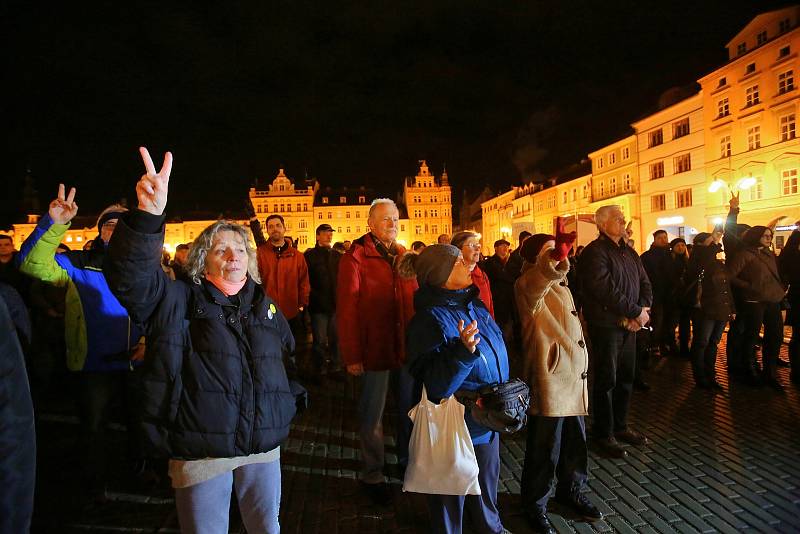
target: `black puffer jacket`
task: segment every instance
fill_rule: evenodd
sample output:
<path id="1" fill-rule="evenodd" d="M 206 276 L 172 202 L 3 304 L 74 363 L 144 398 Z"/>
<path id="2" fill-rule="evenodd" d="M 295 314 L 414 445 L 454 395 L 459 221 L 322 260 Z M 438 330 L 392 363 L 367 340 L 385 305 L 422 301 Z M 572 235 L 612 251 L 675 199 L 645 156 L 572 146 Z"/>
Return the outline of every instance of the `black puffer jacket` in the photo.
<path id="1" fill-rule="evenodd" d="M 602 232 L 599 237 L 587 245 L 582 254 L 578 263 L 578 280 L 582 290 L 582 302 L 585 319 L 590 325 L 610 327 L 619 325 L 622 318 L 634 319 L 640 315 L 643 307 L 651 307 L 653 300 L 652 287 L 641 261 L 636 252 L 625 243 L 615 243 Z"/>
<path id="2" fill-rule="evenodd" d="M 135 210 L 120 219 L 111 241 L 105 271 L 110 288 L 135 319 L 148 327 L 146 360 L 141 372 L 141 396 L 138 400 L 143 427 L 146 453 L 185 459 L 242 456 L 272 450 L 288 437 L 290 422 L 295 413 L 295 403 L 282 361 L 282 348 L 293 349 L 294 343 L 287 321 L 260 287 L 249 278 L 241 291 L 229 298 L 204 279 L 201 285 L 170 280 L 158 264 L 164 236 L 163 219 Z M 157 233 L 149 233 L 155 226 Z"/>

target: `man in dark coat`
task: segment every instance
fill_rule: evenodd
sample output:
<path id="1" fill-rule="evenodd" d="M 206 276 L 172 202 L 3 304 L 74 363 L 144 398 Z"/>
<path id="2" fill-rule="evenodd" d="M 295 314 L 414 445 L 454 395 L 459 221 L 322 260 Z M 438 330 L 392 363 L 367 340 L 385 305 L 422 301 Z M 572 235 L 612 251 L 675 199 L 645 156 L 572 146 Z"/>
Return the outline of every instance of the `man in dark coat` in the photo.
<path id="1" fill-rule="evenodd" d="M 305 256 L 310 284 L 309 311 L 311 320 L 312 336 L 312 349 L 316 371 L 320 375 L 327 371 L 337 377 L 341 366 L 338 355 L 335 320 L 336 322 L 336 285 L 339 262 L 341 255 L 331 248 L 333 229 L 329 224 L 325 223 L 318 226 L 316 230 L 316 246 L 305 251 Z"/>
<path id="2" fill-rule="evenodd" d="M 603 206 L 596 212 L 595 219 L 600 235 L 584 249 L 578 267 L 578 274 L 583 290 L 583 310 L 591 341 L 594 379 L 593 396 L 593 433 L 595 441 L 601 452 L 609 456 L 620 458 L 627 454 L 617 440 L 636 445 L 648 443 L 644 436 L 628 427 L 627 420 L 635 370 L 636 333 L 649 322 L 649 312 L 652 301 L 652 289 L 639 257 L 628 245 L 625 238 L 625 219 L 619 206 Z M 585 340 L 576 340 L 580 346 Z"/>
<path id="3" fill-rule="evenodd" d="M 0 534 L 28 532 L 32 516 L 34 496 L 36 446 L 33 409 L 23 354 L 20 344 L 20 337 L 30 336 L 30 325 L 25 307 L 18 293 L 8 285 L 0 284 L 0 353 L 0 489 Z"/>
<path id="4" fill-rule="evenodd" d="M 800 221 L 796 221 L 795 229 L 787 240 L 779 258 L 779 264 L 782 279 L 789 284 L 789 291 L 787 296 L 790 307 L 787 313 L 786 323 L 792 327 L 792 336 L 789 346 L 789 355 L 791 368 L 790 379 L 795 384 L 800 383 Z"/>
<path id="5" fill-rule="evenodd" d="M 514 333 L 517 314 L 514 296 L 514 285 L 521 272 L 521 265 L 514 261 L 510 252 L 510 243 L 503 238 L 494 242 L 494 248 L 495 254 L 486 259 L 480 266 L 489 279 L 494 307 L 496 322 L 501 329 L 507 346 L 514 347 Z"/>

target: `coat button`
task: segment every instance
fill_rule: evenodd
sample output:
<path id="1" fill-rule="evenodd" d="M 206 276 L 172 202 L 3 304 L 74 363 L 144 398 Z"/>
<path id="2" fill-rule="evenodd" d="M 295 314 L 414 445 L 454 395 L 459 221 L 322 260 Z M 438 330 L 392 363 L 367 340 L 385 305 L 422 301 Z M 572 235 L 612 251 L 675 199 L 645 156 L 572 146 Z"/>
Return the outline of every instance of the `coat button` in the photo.
<path id="1" fill-rule="evenodd" d="M 579 339 L 578 344 L 581 348 L 585 347 L 585 342 L 582 340 L 580 340 Z"/>
<path id="2" fill-rule="evenodd" d="M 572 310 L 571 313 L 572 315 L 577 316 L 578 316 L 578 311 L 576 310 Z"/>
<path id="3" fill-rule="evenodd" d="M 582 372 L 580 376 L 582 377 L 580 378 L 585 380 L 587 378 L 588 374 L 587 372 Z"/>
<path id="4" fill-rule="evenodd" d="M 565 286 L 567 285 L 566 282 L 563 281 L 558 284 L 561 286 Z"/>
<path id="5" fill-rule="evenodd" d="M 196 312 L 199 316 L 200 315 L 204 314 L 204 309 L 198 307 L 196 310 Z"/>
<path id="6" fill-rule="evenodd" d="M 236 318 L 233 316 L 232 315 L 229 319 L 230 324 L 235 324 L 236 322 Z"/>
<path id="7" fill-rule="evenodd" d="M 224 321 L 224 317 L 223 314 L 219 314 L 218 317 L 219 319 L 223 319 Z"/>

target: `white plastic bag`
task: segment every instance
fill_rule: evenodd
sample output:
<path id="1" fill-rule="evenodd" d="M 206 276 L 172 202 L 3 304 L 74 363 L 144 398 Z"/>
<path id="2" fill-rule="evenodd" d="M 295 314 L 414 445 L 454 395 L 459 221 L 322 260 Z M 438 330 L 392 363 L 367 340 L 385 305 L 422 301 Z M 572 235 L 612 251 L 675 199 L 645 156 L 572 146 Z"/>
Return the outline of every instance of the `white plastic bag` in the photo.
<path id="1" fill-rule="evenodd" d="M 404 479 L 403 491 L 415 492 L 427 494 L 456 495 L 481 495 L 478 479 L 479 469 L 472 441 L 464 419 L 465 407 L 452 396 L 436 404 L 428 400 L 424 386 L 421 401 L 407 413 L 414 423 L 409 444 L 409 460 Z"/>

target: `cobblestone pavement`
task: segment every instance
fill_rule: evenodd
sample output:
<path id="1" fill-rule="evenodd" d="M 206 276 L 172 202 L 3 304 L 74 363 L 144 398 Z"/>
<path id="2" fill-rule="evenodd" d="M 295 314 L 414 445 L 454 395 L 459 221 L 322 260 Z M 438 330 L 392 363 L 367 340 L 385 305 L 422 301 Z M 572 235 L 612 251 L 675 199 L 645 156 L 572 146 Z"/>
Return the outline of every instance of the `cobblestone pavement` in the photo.
<path id="1" fill-rule="evenodd" d="M 725 393 L 715 394 L 693 388 L 688 360 L 664 357 L 654 362 L 646 377 L 653 390 L 633 395 L 632 425 L 650 437 L 651 445 L 629 449 L 628 459 L 611 460 L 590 455 L 589 499 L 604 511 L 605 519 L 591 524 L 582 522 L 563 510 L 551 508 L 550 517 L 558 532 L 800 532 L 800 390 L 789 384 L 786 369 L 780 369 L 781 378 L 787 386 L 785 394 L 728 383 L 720 366 Z M 360 490 L 356 480 L 358 447 L 353 382 L 329 382 L 310 387 L 313 402 L 308 412 L 297 418 L 282 453 L 283 485 L 281 521 L 284 533 L 314 533 L 429 532 L 424 499 L 415 494 L 402 494 L 390 428 L 387 424 L 388 473 L 395 498 L 391 507 L 376 507 Z M 73 451 L 77 427 L 68 402 L 43 409 L 39 428 L 40 452 L 35 532 L 178 532 L 174 503 L 167 483 L 153 487 L 126 473 L 122 461 L 111 467 L 113 480 L 107 491 L 108 503 L 87 505 L 77 481 L 81 468 Z M 511 532 L 530 532 L 519 504 L 519 484 L 525 444 L 524 433 L 502 441 L 501 460 L 500 506 L 505 525 Z M 111 444 L 122 454 L 124 438 L 123 428 L 115 425 Z M 234 502 L 231 514 L 231 532 L 244 532 Z"/>

